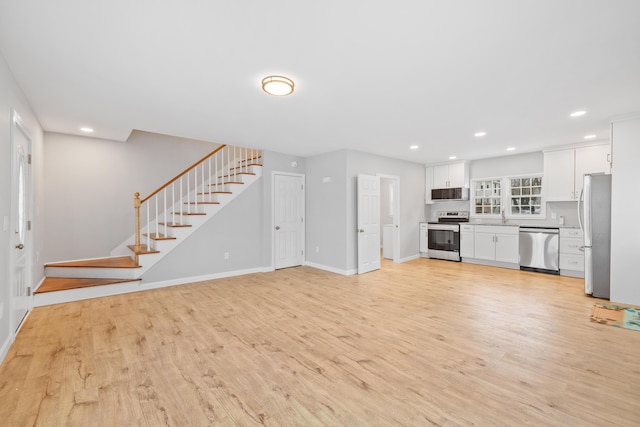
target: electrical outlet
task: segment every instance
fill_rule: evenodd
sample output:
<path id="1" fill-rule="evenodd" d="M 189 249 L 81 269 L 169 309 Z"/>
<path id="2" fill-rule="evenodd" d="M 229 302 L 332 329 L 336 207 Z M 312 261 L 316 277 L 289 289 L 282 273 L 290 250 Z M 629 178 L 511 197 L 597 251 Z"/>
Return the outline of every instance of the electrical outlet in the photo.
<path id="1" fill-rule="evenodd" d="M 318 253 L 319 253 L 320 248 L 318 247 L 320 246 L 316 246 L 315 248 L 315 252 Z"/>
<path id="2" fill-rule="evenodd" d="M 224 259 L 227 260 L 229 259 L 229 252 L 224 252 Z"/>

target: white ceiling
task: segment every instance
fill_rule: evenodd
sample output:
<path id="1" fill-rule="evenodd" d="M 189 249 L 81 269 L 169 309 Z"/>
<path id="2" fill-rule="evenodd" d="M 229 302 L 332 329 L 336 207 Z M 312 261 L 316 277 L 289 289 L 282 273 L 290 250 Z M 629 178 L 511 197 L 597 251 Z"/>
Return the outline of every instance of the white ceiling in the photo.
<path id="1" fill-rule="evenodd" d="M 0 49 L 45 130 L 79 135 L 81 126 L 93 126 L 96 137 L 125 141 L 133 129 L 307 156 L 347 148 L 424 163 L 443 161 L 452 155 L 467 159 L 504 155 L 508 146 L 516 147 L 516 153 L 583 141 L 587 133 L 608 139 L 610 118 L 640 110 L 640 0 L 361 0 L 357 1 L 243 0 L 114 0 L 99 2 L 80 0 L 0 0 Z M 270 74 L 283 74 L 295 80 L 296 92 L 288 97 L 272 97 L 261 91 L 260 80 Z M 568 113 L 582 108 L 588 113 L 572 120 Z M 480 129 L 488 133 L 482 140 L 472 136 Z M 412 143 L 421 146 L 415 153 L 407 149 Z"/>

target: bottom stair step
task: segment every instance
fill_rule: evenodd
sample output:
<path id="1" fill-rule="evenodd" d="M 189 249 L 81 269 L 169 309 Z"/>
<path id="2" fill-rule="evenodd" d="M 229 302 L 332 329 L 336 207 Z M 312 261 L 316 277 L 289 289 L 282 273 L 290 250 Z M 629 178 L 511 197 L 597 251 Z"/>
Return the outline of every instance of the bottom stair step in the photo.
<path id="1" fill-rule="evenodd" d="M 34 293 L 36 294 L 82 288 L 130 282 L 140 281 L 142 279 L 111 279 L 89 278 L 65 278 L 47 277 L 40 286 Z"/>

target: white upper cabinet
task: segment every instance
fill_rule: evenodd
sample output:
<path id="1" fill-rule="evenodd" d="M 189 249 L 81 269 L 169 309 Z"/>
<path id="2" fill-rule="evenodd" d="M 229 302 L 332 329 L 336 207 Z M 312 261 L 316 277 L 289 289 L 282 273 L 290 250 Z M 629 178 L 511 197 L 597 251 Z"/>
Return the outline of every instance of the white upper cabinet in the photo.
<path id="1" fill-rule="evenodd" d="M 433 189 L 449 188 L 464 187 L 468 186 L 467 182 L 468 172 L 468 167 L 464 162 L 451 164 L 434 166 L 433 167 Z"/>
<path id="2" fill-rule="evenodd" d="M 575 185 L 576 201 L 579 197 L 583 186 L 583 175 L 591 173 L 601 173 L 610 174 L 610 148 L 609 144 L 603 145 L 593 146 L 576 149 L 575 156 L 575 162 L 576 180 Z"/>
<path id="3" fill-rule="evenodd" d="M 449 165 L 442 165 L 433 167 L 433 188 L 446 188 L 450 187 L 449 182 Z"/>
<path id="4" fill-rule="evenodd" d="M 574 201 L 579 199 L 582 188 L 583 176 L 588 173 L 610 173 L 609 159 L 610 155 L 610 148 L 609 144 L 598 145 L 544 152 L 544 174 L 546 193 L 546 201 Z"/>
<path id="5" fill-rule="evenodd" d="M 431 196 L 431 190 L 434 189 L 453 188 L 462 187 L 468 187 L 469 169 L 468 163 L 464 162 L 450 164 L 433 166 L 427 166 L 425 170 L 426 176 L 426 194 L 425 201 L 427 205 L 433 203 Z"/>

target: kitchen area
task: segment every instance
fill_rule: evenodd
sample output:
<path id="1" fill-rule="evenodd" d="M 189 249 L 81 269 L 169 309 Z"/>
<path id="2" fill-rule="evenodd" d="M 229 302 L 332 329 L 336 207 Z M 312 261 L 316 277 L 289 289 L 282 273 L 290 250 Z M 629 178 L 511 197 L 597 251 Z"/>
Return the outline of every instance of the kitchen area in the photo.
<path id="1" fill-rule="evenodd" d="M 422 257 L 465 262 L 530 271 L 537 273 L 585 278 L 585 293 L 600 298 L 609 299 L 611 192 L 610 143 L 603 141 L 590 144 L 552 147 L 541 152 L 511 155 L 495 158 L 426 166 L 425 222 L 420 224 L 420 253 Z"/>

